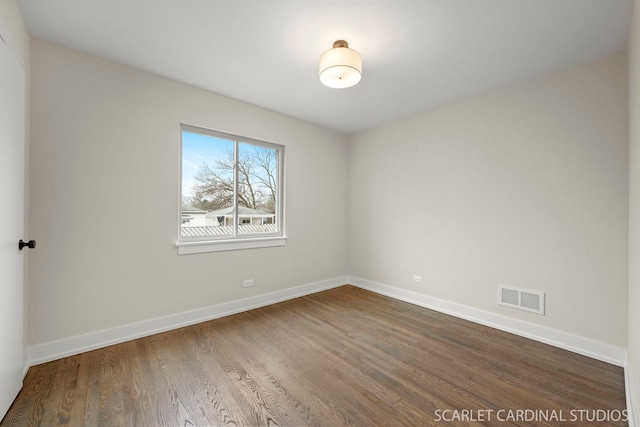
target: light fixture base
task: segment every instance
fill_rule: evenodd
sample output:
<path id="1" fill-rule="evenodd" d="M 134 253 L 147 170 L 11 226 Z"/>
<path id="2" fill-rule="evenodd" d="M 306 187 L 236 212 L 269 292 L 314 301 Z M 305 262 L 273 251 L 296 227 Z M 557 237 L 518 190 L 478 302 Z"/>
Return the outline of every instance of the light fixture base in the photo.
<path id="1" fill-rule="evenodd" d="M 347 41 L 343 40 L 336 40 L 333 44 L 333 48 L 348 48 L 349 46 Z"/>

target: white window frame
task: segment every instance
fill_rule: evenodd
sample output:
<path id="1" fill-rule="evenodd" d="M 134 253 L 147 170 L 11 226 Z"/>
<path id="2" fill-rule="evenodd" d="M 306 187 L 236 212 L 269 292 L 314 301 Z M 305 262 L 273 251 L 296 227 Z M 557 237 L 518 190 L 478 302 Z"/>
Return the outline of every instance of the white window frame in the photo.
<path id="1" fill-rule="evenodd" d="M 180 133 L 179 192 L 178 207 L 178 239 L 176 243 L 178 255 L 269 247 L 286 245 L 284 199 L 285 146 L 281 145 L 233 134 L 186 124 L 180 124 Z M 235 183 L 234 204 L 237 208 L 238 202 L 237 198 L 238 174 L 237 164 L 238 160 L 238 149 L 240 142 L 264 147 L 276 150 L 277 156 L 276 213 L 275 219 L 276 225 L 276 232 L 272 233 L 248 234 L 238 234 L 238 209 L 234 209 L 234 216 L 233 221 L 234 227 L 233 236 L 223 236 L 183 237 L 181 232 L 182 194 L 182 168 L 183 146 L 182 136 L 185 131 L 214 137 L 227 139 L 233 141 L 234 147 L 234 179 Z"/>

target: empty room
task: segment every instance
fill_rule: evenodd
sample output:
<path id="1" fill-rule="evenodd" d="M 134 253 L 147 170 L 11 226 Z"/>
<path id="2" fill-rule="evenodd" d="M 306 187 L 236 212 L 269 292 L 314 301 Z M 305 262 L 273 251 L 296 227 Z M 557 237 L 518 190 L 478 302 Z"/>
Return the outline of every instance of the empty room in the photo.
<path id="1" fill-rule="evenodd" d="M 258 1 L 202 0 L 0 0 L 0 285 L 0 426 L 640 426 L 640 138 L 640 4 L 634 0 L 415 0 Z"/>

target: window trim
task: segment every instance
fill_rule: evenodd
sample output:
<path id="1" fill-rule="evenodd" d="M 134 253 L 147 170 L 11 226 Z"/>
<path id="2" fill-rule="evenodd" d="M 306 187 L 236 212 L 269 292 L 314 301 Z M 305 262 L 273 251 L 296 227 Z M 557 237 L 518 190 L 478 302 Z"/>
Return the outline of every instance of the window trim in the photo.
<path id="1" fill-rule="evenodd" d="M 249 249 L 272 247 L 281 246 L 286 246 L 287 236 L 279 236 L 277 237 L 249 238 L 238 238 L 230 240 L 201 241 L 179 242 L 176 244 L 178 251 L 178 255 L 194 254 L 201 253 L 227 251 Z"/>
<path id="2" fill-rule="evenodd" d="M 284 201 L 285 171 L 285 146 L 236 134 L 180 123 L 179 185 L 178 198 L 178 237 L 176 244 L 178 255 L 200 253 L 280 246 L 286 245 Z M 277 152 L 277 158 L 276 213 L 274 220 L 276 224 L 276 231 L 272 233 L 248 234 L 239 234 L 238 230 L 239 214 L 238 209 L 234 209 L 233 224 L 233 236 L 224 236 L 182 237 L 182 192 L 183 136 L 184 132 L 193 133 L 231 140 L 234 146 L 234 180 L 236 187 L 234 194 L 234 207 L 238 204 L 237 195 L 239 146 L 243 143 L 273 149 Z"/>

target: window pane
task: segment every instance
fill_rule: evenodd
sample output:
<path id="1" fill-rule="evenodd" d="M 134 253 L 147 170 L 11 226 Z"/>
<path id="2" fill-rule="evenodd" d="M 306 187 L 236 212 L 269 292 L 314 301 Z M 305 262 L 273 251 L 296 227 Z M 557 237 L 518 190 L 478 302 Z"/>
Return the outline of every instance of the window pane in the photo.
<path id="1" fill-rule="evenodd" d="M 277 202 L 277 190 L 278 153 L 277 149 L 240 142 L 238 148 L 238 234 L 252 234 L 273 233 L 277 232 L 276 216 Z"/>
<path id="2" fill-rule="evenodd" d="M 183 253 L 196 253 L 222 250 L 213 247 L 239 249 L 235 241 L 243 244 L 255 241 L 255 247 L 275 246 L 284 244 L 284 229 L 281 194 L 282 188 L 284 146 L 245 138 L 216 131 L 181 125 L 182 153 L 182 172 L 181 193 L 182 197 L 180 235 L 177 246 L 186 248 Z M 262 236 L 266 239 L 255 239 Z"/>
<path id="3" fill-rule="evenodd" d="M 226 237 L 233 236 L 234 176 L 233 170 L 234 158 L 234 144 L 232 140 L 208 135 L 182 131 L 182 184 L 181 237 L 214 237 L 219 236 Z"/>

